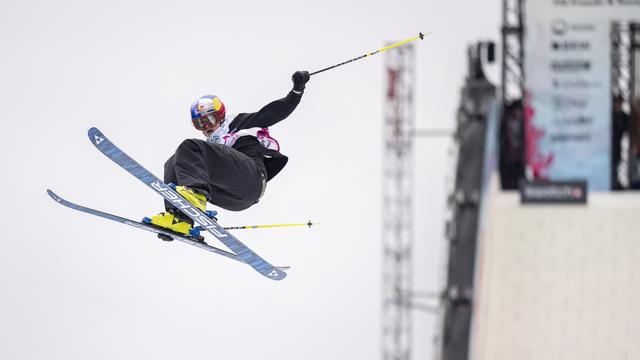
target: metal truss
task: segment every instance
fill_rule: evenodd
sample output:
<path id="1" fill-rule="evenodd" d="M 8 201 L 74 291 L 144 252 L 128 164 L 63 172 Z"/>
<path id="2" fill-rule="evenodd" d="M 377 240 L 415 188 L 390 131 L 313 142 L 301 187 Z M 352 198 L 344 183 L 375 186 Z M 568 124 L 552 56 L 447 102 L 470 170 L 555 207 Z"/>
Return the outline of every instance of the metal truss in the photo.
<path id="1" fill-rule="evenodd" d="M 408 45 L 385 53 L 387 88 L 384 115 L 384 152 L 383 227 L 382 231 L 383 241 L 382 321 L 382 360 L 409 360 L 411 356 L 412 322 L 411 318 L 412 254 L 414 236 L 413 229 L 413 168 L 413 130 L 415 121 L 414 106 L 414 51 L 413 46 Z"/>

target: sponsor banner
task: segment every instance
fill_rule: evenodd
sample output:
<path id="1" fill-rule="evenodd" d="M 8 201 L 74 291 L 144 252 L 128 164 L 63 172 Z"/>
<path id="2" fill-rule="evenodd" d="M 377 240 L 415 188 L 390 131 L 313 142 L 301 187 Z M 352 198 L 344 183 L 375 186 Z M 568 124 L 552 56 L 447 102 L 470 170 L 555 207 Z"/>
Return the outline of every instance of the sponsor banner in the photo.
<path id="1" fill-rule="evenodd" d="M 525 60 L 525 127 L 527 146 L 526 156 L 528 167 L 537 179 L 559 180 L 581 178 L 586 179 L 591 190 L 606 191 L 610 189 L 611 107 L 611 24 L 615 21 L 640 20 L 640 0 L 526 0 Z"/>
<path id="2" fill-rule="evenodd" d="M 534 203 L 539 204 L 544 203 L 583 204 L 587 203 L 587 181 L 536 181 L 532 182 L 524 180 L 520 184 L 520 189 L 521 203 Z"/>

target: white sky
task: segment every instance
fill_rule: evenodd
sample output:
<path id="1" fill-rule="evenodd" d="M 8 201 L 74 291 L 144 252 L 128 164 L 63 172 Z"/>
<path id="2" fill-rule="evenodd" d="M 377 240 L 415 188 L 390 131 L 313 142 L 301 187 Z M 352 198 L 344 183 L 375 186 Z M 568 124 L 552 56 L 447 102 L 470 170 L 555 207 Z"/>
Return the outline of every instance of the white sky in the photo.
<path id="1" fill-rule="evenodd" d="M 95 125 L 132 156 L 161 178 L 164 161 L 184 138 L 200 136 L 190 125 L 188 107 L 197 96 L 210 93 L 220 96 L 231 113 L 255 111 L 270 101 L 285 95 L 291 86 L 290 75 L 297 70 L 317 70 L 416 35 L 420 31 L 434 34 L 417 45 L 417 128 L 452 128 L 459 91 L 466 69 L 465 46 L 476 39 L 499 39 L 500 1 L 264 1 L 107 1 L 40 1 L 5 2 L 0 17 L 0 138 L 0 151 L 4 168 L 1 183 L 5 193 L 3 244 L 0 257 L 0 359 L 253 359 L 379 359 L 380 345 L 381 228 L 383 56 L 368 58 L 313 77 L 299 106 L 292 116 L 271 130 L 290 159 L 288 166 L 270 185 L 261 203 L 241 213 L 221 212 L 220 222 L 224 225 L 319 221 L 323 224 L 315 229 L 279 229 L 236 232 L 239 238 L 275 265 L 292 265 L 288 278 L 281 282 L 269 281 L 246 266 L 177 242 L 165 244 L 152 234 L 73 211 L 55 204 L 44 192 L 48 187 L 71 201 L 134 219 L 154 214 L 163 208 L 159 197 L 95 150 L 86 137 L 87 128 Z M 416 145 L 416 290 L 434 290 L 440 278 L 442 240 L 448 141 L 420 139 Z M 417 314 L 415 320 L 414 358 L 430 358 L 434 321 L 431 315 Z"/>

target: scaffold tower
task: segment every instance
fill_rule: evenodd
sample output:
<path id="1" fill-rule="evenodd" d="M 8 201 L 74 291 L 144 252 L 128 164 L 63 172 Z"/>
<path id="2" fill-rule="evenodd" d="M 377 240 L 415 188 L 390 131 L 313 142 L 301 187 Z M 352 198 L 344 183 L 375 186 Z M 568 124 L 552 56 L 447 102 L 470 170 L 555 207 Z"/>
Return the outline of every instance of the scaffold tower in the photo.
<path id="1" fill-rule="evenodd" d="M 387 52 L 385 58 L 386 91 L 384 105 L 383 208 L 382 221 L 383 253 L 382 309 L 382 360 L 408 360 L 411 356 L 412 323 L 411 318 L 411 302 L 413 230 L 413 185 L 412 181 L 413 147 L 412 133 L 415 121 L 414 100 L 414 48 L 409 45 Z"/>

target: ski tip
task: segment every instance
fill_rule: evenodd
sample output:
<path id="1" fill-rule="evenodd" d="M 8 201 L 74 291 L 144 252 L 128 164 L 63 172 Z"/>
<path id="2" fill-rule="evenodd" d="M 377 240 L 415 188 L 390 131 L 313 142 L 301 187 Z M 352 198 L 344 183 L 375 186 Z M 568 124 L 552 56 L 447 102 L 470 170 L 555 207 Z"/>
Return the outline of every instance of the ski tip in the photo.
<path id="1" fill-rule="evenodd" d="M 268 273 L 263 273 L 265 276 L 272 280 L 276 280 L 277 281 L 282 280 L 287 277 L 287 273 L 280 268 L 278 267 L 274 267 L 272 271 Z"/>
<path id="2" fill-rule="evenodd" d="M 96 127 L 91 127 L 88 131 L 87 133 L 89 136 L 91 138 L 96 135 L 100 136 L 104 136 L 102 132 Z"/>
<path id="3" fill-rule="evenodd" d="M 61 200 L 61 198 L 51 190 L 50 189 L 46 189 L 47 193 L 51 198 L 57 202 L 60 202 Z"/>
<path id="4" fill-rule="evenodd" d="M 100 145 L 105 139 L 105 137 L 101 131 L 97 128 L 95 127 L 91 127 L 88 131 L 88 136 L 91 142 L 96 146 Z"/>

